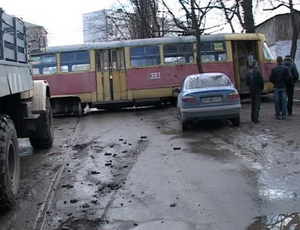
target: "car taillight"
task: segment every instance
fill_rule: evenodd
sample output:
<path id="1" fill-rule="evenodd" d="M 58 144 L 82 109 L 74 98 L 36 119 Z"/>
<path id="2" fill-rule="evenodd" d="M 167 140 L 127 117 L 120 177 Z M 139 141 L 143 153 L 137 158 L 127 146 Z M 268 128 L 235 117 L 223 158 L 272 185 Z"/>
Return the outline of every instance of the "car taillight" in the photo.
<path id="1" fill-rule="evenodd" d="M 227 95 L 227 99 L 231 99 L 231 100 L 235 99 L 239 99 L 240 97 L 239 93 L 237 92 L 232 92 Z"/>
<path id="2" fill-rule="evenodd" d="M 182 98 L 183 103 L 184 102 L 195 102 L 196 100 L 197 99 L 193 96 L 188 95 L 184 96 Z"/>

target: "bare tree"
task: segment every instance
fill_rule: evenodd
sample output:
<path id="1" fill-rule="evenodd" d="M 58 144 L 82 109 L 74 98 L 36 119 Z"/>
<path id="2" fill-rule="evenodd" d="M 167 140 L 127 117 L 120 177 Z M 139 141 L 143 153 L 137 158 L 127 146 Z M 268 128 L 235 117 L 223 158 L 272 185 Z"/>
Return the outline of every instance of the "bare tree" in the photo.
<path id="1" fill-rule="evenodd" d="M 183 35 L 195 35 L 196 39 L 197 52 L 196 53 L 196 60 L 198 68 L 199 73 L 203 72 L 201 57 L 201 36 L 207 28 L 205 28 L 206 22 L 206 18 L 209 11 L 213 9 L 211 6 L 211 1 L 208 1 L 207 5 L 203 6 L 200 6 L 200 2 L 198 3 L 194 0 L 178 0 L 179 3 L 185 15 L 184 21 L 181 16 L 176 16 L 164 0 L 161 0 L 163 4 L 172 18 L 173 22 L 178 29 L 181 30 Z"/>
<path id="2" fill-rule="evenodd" d="M 231 4 L 232 1 L 224 0 L 216 0 L 214 5 L 213 7 L 215 8 L 223 11 L 225 19 L 226 19 L 226 23 L 228 23 L 230 27 L 232 32 L 235 33 L 235 30 L 233 20 L 237 15 L 240 16 L 240 14 L 238 14 L 239 7 L 238 5 L 238 1 L 235 1 L 234 4 Z M 230 4 L 228 7 L 227 4 L 228 2 L 230 2 Z M 240 23 L 242 24 L 242 19 Z M 241 17 L 238 18 L 241 19 Z"/>
<path id="3" fill-rule="evenodd" d="M 253 9 L 252 0 L 234 0 L 236 1 L 228 0 L 215 0 L 213 7 L 222 11 L 226 20 L 226 21 L 230 26 L 232 32 L 235 33 L 235 29 L 234 25 L 238 22 L 242 28 L 242 32 L 251 33 L 255 33 L 255 26 L 253 13 Z"/>
<path id="4" fill-rule="evenodd" d="M 128 0 L 131 6 L 129 9 L 128 5 L 126 8 L 119 0 L 119 4 L 122 6 L 125 17 L 124 18 L 128 27 L 132 39 L 142 38 L 146 38 L 163 37 L 165 34 L 165 24 L 166 18 L 164 18 L 163 14 L 160 14 L 161 12 L 159 8 L 159 0 Z"/>
<path id="5" fill-rule="evenodd" d="M 245 29 L 246 33 L 255 33 L 255 29 L 253 13 L 253 9 L 252 0 L 243 0 L 241 1 L 240 2 L 241 6 L 243 10 L 244 18 L 243 28 Z"/>

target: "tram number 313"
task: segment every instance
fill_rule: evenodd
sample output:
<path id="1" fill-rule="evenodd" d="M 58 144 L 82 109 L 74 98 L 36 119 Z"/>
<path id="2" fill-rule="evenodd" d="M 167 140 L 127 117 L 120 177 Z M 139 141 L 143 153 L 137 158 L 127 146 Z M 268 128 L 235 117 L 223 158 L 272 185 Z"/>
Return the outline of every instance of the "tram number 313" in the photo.
<path id="1" fill-rule="evenodd" d="M 161 75 L 160 72 L 153 72 L 151 73 L 150 74 L 150 79 L 152 80 L 161 79 Z"/>

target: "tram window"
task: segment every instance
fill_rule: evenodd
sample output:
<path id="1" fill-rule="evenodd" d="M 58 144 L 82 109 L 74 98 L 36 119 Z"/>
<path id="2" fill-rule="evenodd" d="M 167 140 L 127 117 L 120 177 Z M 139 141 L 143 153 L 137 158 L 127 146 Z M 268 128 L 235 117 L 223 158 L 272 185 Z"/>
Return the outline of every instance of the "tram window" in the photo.
<path id="1" fill-rule="evenodd" d="M 39 75 L 40 73 L 40 72 L 39 68 L 32 68 L 33 75 Z"/>
<path id="2" fill-rule="evenodd" d="M 223 52 L 219 53 L 221 52 L 209 52 L 205 53 L 201 53 L 201 58 L 203 62 L 207 62 L 222 61 L 226 61 L 227 59 L 227 54 Z"/>
<path id="3" fill-rule="evenodd" d="M 269 48 L 266 43 L 267 42 L 263 43 L 263 49 L 264 57 L 268 60 L 274 60 L 274 58 Z"/>
<path id="4" fill-rule="evenodd" d="M 103 55 L 104 53 L 104 65 L 103 63 L 104 67 L 104 71 L 108 71 L 109 69 L 109 58 L 108 51 L 104 51 Z"/>
<path id="5" fill-rule="evenodd" d="M 42 61 L 42 56 L 31 56 L 30 59 L 32 65 L 42 64 L 40 63 L 42 63 L 41 59 Z"/>
<path id="6" fill-rule="evenodd" d="M 49 67 L 44 67 L 43 70 L 43 74 L 52 74 L 57 72 L 57 67 L 56 66 L 53 66 Z"/>
<path id="7" fill-rule="evenodd" d="M 193 44 L 191 43 L 187 43 L 189 44 L 173 44 L 165 45 L 164 48 L 164 61 L 166 64 L 183 63 L 191 63 L 194 61 L 193 54 Z"/>
<path id="8" fill-rule="evenodd" d="M 221 41 L 217 41 L 219 42 L 202 42 L 201 45 L 201 51 L 223 51 L 227 50 L 225 48 L 225 43 Z"/>
<path id="9" fill-rule="evenodd" d="M 31 61 L 33 73 L 34 75 L 43 74 L 52 74 L 57 72 L 57 61 L 56 54 L 46 54 L 48 55 L 32 56 L 31 57 Z"/>
<path id="10" fill-rule="evenodd" d="M 218 59 L 216 60 L 221 61 L 226 61 L 227 59 L 227 54 L 225 53 L 220 53 L 222 54 L 218 54 Z"/>
<path id="11" fill-rule="evenodd" d="M 48 55 L 34 56 L 31 56 L 31 63 L 34 65 L 46 64 L 50 64 L 51 63 L 56 64 L 57 59 L 56 58 L 56 54 L 52 54 Z"/>
<path id="12" fill-rule="evenodd" d="M 66 66 L 61 66 L 61 72 L 69 72 L 68 67 L 69 66 L 64 65 Z"/>
<path id="13" fill-rule="evenodd" d="M 201 60 L 204 62 L 206 62 L 215 61 L 215 57 L 214 54 L 202 54 L 201 56 Z"/>
<path id="14" fill-rule="evenodd" d="M 56 61 L 56 55 L 54 54 L 52 55 L 46 55 L 42 56 L 42 63 L 56 63 L 57 59 Z"/>
<path id="15" fill-rule="evenodd" d="M 90 64 L 79 64 L 77 65 L 72 65 L 72 72 L 81 71 L 86 71 L 90 69 Z"/>
<path id="16" fill-rule="evenodd" d="M 112 51 L 111 55 L 112 55 L 111 59 L 112 57 L 112 66 L 113 70 L 117 70 L 118 69 L 117 60 L 117 51 Z"/>
<path id="17" fill-rule="evenodd" d="M 159 47 L 157 46 L 146 46 L 144 47 L 135 47 L 130 49 L 130 56 L 131 66 L 135 67 L 144 66 L 148 66 L 159 65 L 160 63 L 160 58 Z"/>
<path id="18" fill-rule="evenodd" d="M 100 52 L 96 52 L 95 57 L 97 72 L 99 72 L 101 71 L 101 55 L 100 57 L 101 53 Z"/>
<path id="19" fill-rule="evenodd" d="M 77 52 L 76 54 L 75 52 L 76 57 L 76 61 L 77 60 L 89 61 L 89 53 L 87 52 Z"/>
<path id="20" fill-rule="evenodd" d="M 201 45 L 201 58 L 203 62 L 224 61 L 227 60 L 227 55 L 225 45 L 226 44 L 222 41 L 217 41 L 215 42 L 202 42 Z"/>
<path id="21" fill-rule="evenodd" d="M 89 53 L 88 51 L 80 51 L 78 52 L 72 52 L 62 53 L 61 56 L 61 71 L 64 72 L 69 72 L 84 71 L 89 70 L 90 66 L 90 62 Z"/>
<path id="22" fill-rule="evenodd" d="M 200 48 L 201 46 L 201 51 L 211 51 L 212 50 L 211 46 L 211 42 L 205 42 L 201 43 L 201 44 Z"/>
<path id="23" fill-rule="evenodd" d="M 121 70 L 125 70 L 125 57 L 124 50 L 121 50 L 120 53 L 120 66 Z"/>

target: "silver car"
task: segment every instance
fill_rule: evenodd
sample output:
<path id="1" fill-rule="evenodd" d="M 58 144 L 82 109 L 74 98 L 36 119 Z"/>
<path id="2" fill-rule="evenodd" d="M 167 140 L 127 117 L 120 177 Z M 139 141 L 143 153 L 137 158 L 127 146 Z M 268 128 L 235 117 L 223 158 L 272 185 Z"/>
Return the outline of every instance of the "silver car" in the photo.
<path id="1" fill-rule="evenodd" d="M 186 130 L 190 121 L 197 120 L 230 120 L 234 126 L 239 126 L 240 122 L 240 117 L 241 103 L 239 94 L 228 77 L 222 73 L 203 73 L 197 74 L 188 75 L 185 79 L 178 95 L 177 104 L 180 116 L 182 130 Z"/>

